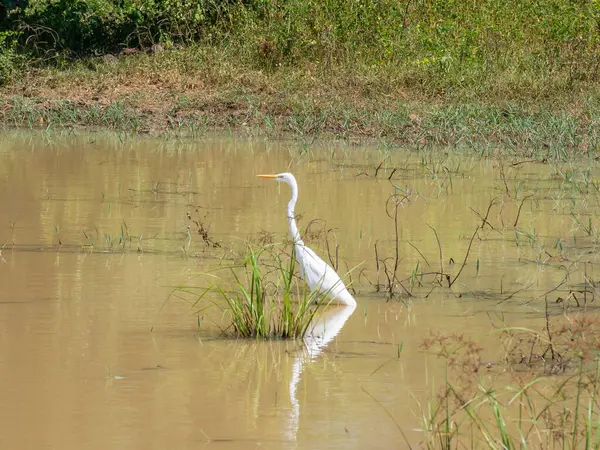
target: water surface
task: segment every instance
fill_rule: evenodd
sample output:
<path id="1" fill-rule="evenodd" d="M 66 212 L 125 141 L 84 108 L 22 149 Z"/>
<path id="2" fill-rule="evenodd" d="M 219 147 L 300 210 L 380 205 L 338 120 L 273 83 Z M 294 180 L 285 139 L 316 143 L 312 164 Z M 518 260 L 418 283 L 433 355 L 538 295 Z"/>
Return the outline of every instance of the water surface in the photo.
<path id="1" fill-rule="evenodd" d="M 588 277 L 594 277 L 595 258 L 590 237 L 572 219 L 573 210 L 580 217 L 594 214 L 595 206 L 559 174 L 574 168 L 528 163 L 507 170 L 504 184 L 496 161 L 439 152 L 423 154 L 335 145 L 313 148 L 306 154 L 294 143 L 209 137 L 193 141 L 133 139 L 101 134 L 54 135 L 5 133 L 0 142 L 0 359 L 0 443 L 3 448 L 119 449 L 150 448 L 402 448 L 404 442 L 395 421 L 415 445 L 422 439 L 419 403 L 431 392 L 431 383 L 444 378 L 438 361 L 420 346 L 431 333 L 465 333 L 483 345 L 483 359 L 496 364 L 503 356 L 498 334 L 492 332 L 495 320 L 513 326 L 540 327 L 544 322 L 543 295 L 564 279 L 564 266 L 586 254 Z M 260 342 L 222 338 L 213 322 L 221 319 L 220 312 L 202 314 L 200 322 L 186 302 L 167 299 L 173 285 L 197 283 L 199 273 L 233 262 L 246 239 L 266 233 L 281 241 L 286 233 L 285 206 L 290 196 L 287 186 L 254 177 L 258 173 L 293 171 L 300 185 L 299 213 L 301 227 L 318 218 L 305 240 L 326 255 L 322 240 L 313 234 L 320 228 L 330 229 L 330 243 L 339 245 L 340 272 L 360 264 L 353 277 L 358 306 L 352 314 L 342 315 L 337 336 L 312 351 L 295 342 Z M 433 288 L 431 276 L 413 288 L 414 297 L 390 300 L 376 289 L 375 242 L 381 258 L 394 258 L 394 222 L 386 212 L 386 202 L 391 193 L 413 194 L 399 210 L 400 259 L 398 272 L 403 280 L 413 273 L 439 271 L 440 251 L 432 226 L 437 232 L 442 249 L 442 268 L 455 275 L 477 226 L 492 199 L 497 198 L 487 226 L 473 244 L 468 262 L 453 289 Z M 483 368 L 476 376 L 498 378 L 501 372 Z M 531 194 L 522 204 L 517 227 L 513 226 L 522 199 Z M 199 223 L 208 233 L 208 241 L 198 233 Z M 569 283 L 584 281 L 579 273 Z M 596 167 L 586 174 L 594 180 Z"/>

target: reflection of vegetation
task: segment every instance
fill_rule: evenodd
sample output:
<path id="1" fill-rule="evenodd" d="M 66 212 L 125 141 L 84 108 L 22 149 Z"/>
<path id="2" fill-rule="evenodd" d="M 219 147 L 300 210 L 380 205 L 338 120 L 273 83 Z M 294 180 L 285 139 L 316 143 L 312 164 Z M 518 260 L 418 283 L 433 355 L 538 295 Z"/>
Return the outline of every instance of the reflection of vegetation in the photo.
<path id="1" fill-rule="evenodd" d="M 302 281 L 295 276 L 295 256 L 288 256 L 285 249 L 275 244 L 262 247 L 249 246 L 242 265 L 228 268 L 233 279 L 231 283 L 219 278 L 207 288 L 199 288 L 186 286 L 177 288 L 175 292 L 190 295 L 200 292 L 193 301 L 194 306 L 202 305 L 207 294 L 215 294 L 224 300 L 227 306 L 225 310 L 231 318 L 232 335 L 240 337 L 273 338 L 294 339 L 304 337 L 315 313 L 325 299 L 324 295 L 306 290 Z M 287 264 L 283 259 L 288 259 Z"/>

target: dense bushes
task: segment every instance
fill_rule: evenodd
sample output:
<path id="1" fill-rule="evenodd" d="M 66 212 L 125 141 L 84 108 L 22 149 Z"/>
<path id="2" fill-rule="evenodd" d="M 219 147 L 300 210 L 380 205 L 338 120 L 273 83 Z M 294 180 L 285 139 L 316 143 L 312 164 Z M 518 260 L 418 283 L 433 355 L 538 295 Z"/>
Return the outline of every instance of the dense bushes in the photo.
<path id="1" fill-rule="evenodd" d="M 571 80 L 594 78 L 600 69 L 600 2 L 583 0 L 478 0 L 467 2 L 460 0 L 100 0 L 31 0 L 27 2 L 13 0 L 0 30 L 13 30 L 21 33 L 21 43 L 35 52 L 59 52 L 73 56 L 113 52 L 124 47 L 146 48 L 155 43 L 202 43 L 225 49 L 261 68 L 273 69 L 281 65 L 354 63 L 403 67 L 406 73 L 455 75 L 454 82 L 460 84 L 462 74 L 473 68 L 480 74 L 501 73 L 505 71 L 529 72 L 538 77 L 558 72 L 564 73 Z"/>
<path id="2" fill-rule="evenodd" d="M 208 34 L 220 20 L 221 26 L 230 6 L 228 1 L 196 0 L 38 0 L 30 0 L 10 9 L 3 29 L 17 29 L 23 33 L 24 41 L 36 51 L 65 51 L 76 56 L 114 51 L 126 46 L 143 48 L 159 42 L 193 42 Z"/>
<path id="3" fill-rule="evenodd" d="M 253 2 L 253 9 L 246 8 L 243 17 L 237 16 L 236 31 L 245 35 L 245 41 L 259 40 L 263 42 L 263 56 L 280 57 L 280 62 L 316 60 L 359 59 L 378 64 L 391 62 L 426 67 L 431 65 L 444 69 L 459 64 L 513 65 L 514 61 L 528 56 L 559 57 L 565 53 L 584 55 L 584 50 L 598 50 L 600 3 L 574 0 L 480 0 L 466 2 L 462 0 L 358 0 L 350 1 L 338 0 L 312 1 L 290 0 L 286 1 L 266 0 Z"/>
<path id="4" fill-rule="evenodd" d="M 17 50 L 17 32 L 6 31 L 8 32 L 0 32 L 0 86 L 8 82 L 19 67 L 22 60 L 22 55 Z"/>

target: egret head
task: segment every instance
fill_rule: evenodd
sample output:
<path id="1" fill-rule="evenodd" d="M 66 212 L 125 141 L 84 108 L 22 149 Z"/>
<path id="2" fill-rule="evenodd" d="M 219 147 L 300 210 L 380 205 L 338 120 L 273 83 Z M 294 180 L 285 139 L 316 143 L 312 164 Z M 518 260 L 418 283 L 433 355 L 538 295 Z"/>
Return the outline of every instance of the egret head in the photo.
<path id="1" fill-rule="evenodd" d="M 264 175 L 262 174 L 257 176 L 261 178 L 273 179 L 278 181 L 282 181 L 291 186 L 296 185 L 296 181 L 294 175 L 290 173 L 281 173 L 277 174 L 268 174 Z"/>

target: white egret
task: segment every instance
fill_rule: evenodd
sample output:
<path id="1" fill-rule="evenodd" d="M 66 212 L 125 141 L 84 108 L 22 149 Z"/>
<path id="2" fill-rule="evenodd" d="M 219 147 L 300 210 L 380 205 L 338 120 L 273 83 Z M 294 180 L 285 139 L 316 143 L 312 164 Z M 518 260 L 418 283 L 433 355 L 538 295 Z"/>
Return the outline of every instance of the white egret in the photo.
<path id="1" fill-rule="evenodd" d="M 295 219 L 294 209 L 298 198 L 298 186 L 295 177 L 290 173 L 281 173 L 269 175 L 257 175 L 261 178 L 274 179 L 278 181 L 282 181 L 290 186 L 292 190 L 292 195 L 287 207 L 287 217 L 289 224 L 289 232 L 294 245 L 296 258 L 299 264 L 301 277 L 305 280 L 311 290 L 315 290 L 321 294 L 325 294 L 334 301 L 350 306 L 356 306 L 356 302 L 336 272 L 311 249 L 305 245 L 300 236 Z"/>

